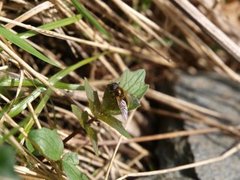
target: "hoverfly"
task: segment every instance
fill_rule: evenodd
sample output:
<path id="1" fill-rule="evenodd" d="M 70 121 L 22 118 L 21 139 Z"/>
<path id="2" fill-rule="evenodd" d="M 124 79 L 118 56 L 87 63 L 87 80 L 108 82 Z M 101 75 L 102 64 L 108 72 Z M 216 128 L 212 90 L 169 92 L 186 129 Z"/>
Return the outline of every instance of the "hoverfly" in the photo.
<path id="1" fill-rule="evenodd" d="M 128 110 L 127 99 L 126 92 L 120 87 L 118 83 L 115 82 L 110 84 L 109 83 L 108 87 L 110 91 L 114 96 L 115 97 L 122 116 L 125 121 L 128 119 Z"/>

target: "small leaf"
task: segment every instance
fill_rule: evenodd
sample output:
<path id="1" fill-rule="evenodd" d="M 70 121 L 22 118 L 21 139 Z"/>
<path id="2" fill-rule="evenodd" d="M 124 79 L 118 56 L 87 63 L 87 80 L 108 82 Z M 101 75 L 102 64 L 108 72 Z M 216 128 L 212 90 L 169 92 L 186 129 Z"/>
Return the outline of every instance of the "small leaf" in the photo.
<path id="1" fill-rule="evenodd" d="M 79 160 L 78 155 L 77 153 L 69 152 L 65 154 L 64 153 L 62 160 L 70 164 L 77 165 L 79 164 Z"/>
<path id="2" fill-rule="evenodd" d="M 23 39 L 22 39 L 15 34 L 9 30 L 0 25 L 0 35 L 1 35 L 20 48 L 24 50 L 38 58 L 47 63 L 57 67 L 60 67 L 60 64 L 57 62 L 50 59 L 41 53 L 32 46 L 26 41 Z"/>
<path id="3" fill-rule="evenodd" d="M 148 88 L 148 84 L 147 86 L 144 81 L 145 80 L 145 76 L 146 74 L 144 69 L 140 69 L 132 72 L 129 70 L 124 71 L 124 72 L 119 79 L 119 86 L 121 87 L 130 94 L 138 98 L 139 99 L 144 95 Z"/>
<path id="4" fill-rule="evenodd" d="M 94 101 L 92 103 L 90 100 L 89 105 L 89 106 L 91 110 L 95 117 L 96 117 L 100 116 L 98 115 L 102 113 L 102 109 L 100 100 L 99 99 L 97 91 L 94 91 L 93 93 L 94 97 Z"/>
<path id="5" fill-rule="evenodd" d="M 86 127 L 86 130 L 87 134 L 91 141 L 93 146 L 94 151 L 98 156 L 98 143 L 97 145 L 98 142 L 97 135 L 96 131 L 91 127 L 90 126 Z"/>
<path id="6" fill-rule="evenodd" d="M 82 128 L 84 128 L 85 125 L 83 124 L 85 124 L 82 119 L 82 110 L 78 109 L 80 108 L 78 107 L 77 106 L 72 104 L 71 107 L 72 111 L 79 121 Z"/>
<path id="7" fill-rule="evenodd" d="M 65 159 L 61 159 L 63 160 L 61 161 L 63 170 L 69 180 L 88 180 L 87 176 L 80 171 L 75 165 L 76 164 L 71 162 L 75 162 L 74 160 L 70 160 L 68 156 L 65 161 Z M 69 155 L 72 156 L 74 155 Z"/>
<path id="8" fill-rule="evenodd" d="M 137 91 L 134 93 L 137 98 L 139 99 L 144 96 L 144 95 L 148 89 L 149 87 L 149 85 L 143 84 L 145 85 L 141 84 L 138 90 L 139 91 Z"/>
<path id="9" fill-rule="evenodd" d="M 119 120 L 114 117 L 110 115 L 102 114 L 104 115 L 102 115 L 98 118 L 116 130 L 122 135 L 128 138 L 131 138 L 131 136 L 124 128 L 122 124 Z"/>
<path id="10" fill-rule="evenodd" d="M 135 96 L 129 95 L 127 98 L 128 105 L 128 109 L 131 110 L 138 108 L 140 106 L 140 102 L 139 101 Z"/>
<path id="11" fill-rule="evenodd" d="M 94 150 L 97 155 L 98 155 L 98 148 L 97 144 L 98 140 L 97 139 L 97 135 L 95 131 L 92 127 L 91 128 L 89 123 L 87 123 L 88 119 L 89 116 L 87 111 L 82 112 L 77 106 L 73 105 L 71 105 L 72 109 L 72 111 L 78 119 L 82 128 L 86 131 L 87 135 L 90 139 L 92 143 L 93 147 Z"/>
<path id="12" fill-rule="evenodd" d="M 0 148 L 0 178 L 3 179 L 12 179 L 16 180 L 20 179 L 14 171 L 15 157 L 15 153 L 13 149 L 9 146 L 1 145 Z"/>
<path id="13" fill-rule="evenodd" d="M 72 111 L 74 114 L 78 119 L 82 128 L 85 130 L 86 130 L 86 127 L 90 125 L 87 124 L 88 119 L 88 115 L 89 116 L 87 111 L 83 111 L 82 113 L 82 110 L 80 108 L 75 105 L 71 105 L 72 109 Z"/>
<path id="14" fill-rule="evenodd" d="M 88 101 L 93 102 L 94 102 L 94 92 L 87 79 L 85 77 L 84 84 L 84 85 L 86 93 L 88 100 Z"/>
<path id="15" fill-rule="evenodd" d="M 89 107 L 94 115 L 94 116 L 98 117 L 99 114 L 101 114 L 101 105 L 97 92 L 93 90 L 89 83 L 87 79 L 85 77 L 84 85 L 85 89 L 89 104 Z"/>
<path id="16" fill-rule="evenodd" d="M 82 123 L 82 127 L 85 128 L 86 128 L 88 124 L 87 123 L 89 115 L 87 111 L 83 111 L 82 114 L 81 119 Z"/>
<path id="17" fill-rule="evenodd" d="M 61 159 L 61 157 L 63 153 L 64 148 L 63 143 L 59 135 L 58 135 L 56 130 L 52 130 L 45 128 L 41 128 L 43 129 L 34 130 L 30 131 L 29 135 L 29 139 L 34 147 L 35 148 L 45 157 L 50 160 L 56 161 Z"/>

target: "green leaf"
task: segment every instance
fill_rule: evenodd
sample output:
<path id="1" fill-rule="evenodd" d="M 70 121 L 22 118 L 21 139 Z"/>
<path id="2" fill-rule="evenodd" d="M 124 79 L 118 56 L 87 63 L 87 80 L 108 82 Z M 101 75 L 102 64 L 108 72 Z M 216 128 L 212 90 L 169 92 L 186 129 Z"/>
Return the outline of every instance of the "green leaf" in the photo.
<path id="1" fill-rule="evenodd" d="M 82 118 L 82 110 L 77 106 L 73 104 L 71 106 L 72 111 L 77 118 L 80 119 Z M 82 126 L 82 123 L 81 124 Z"/>
<path id="2" fill-rule="evenodd" d="M 90 108 L 95 117 L 99 117 L 97 116 L 102 113 L 102 108 L 101 103 L 99 99 L 97 91 L 94 91 L 90 85 L 87 79 L 85 77 L 84 85 L 85 89 L 89 104 L 89 108 Z"/>
<path id="3" fill-rule="evenodd" d="M 87 97 L 89 102 L 94 102 L 94 92 L 87 79 L 85 77 L 84 84 L 84 85 Z"/>
<path id="4" fill-rule="evenodd" d="M 27 106 L 28 103 L 30 103 L 36 99 L 42 92 L 46 90 L 44 87 L 41 87 L 35 90 L 23 100 L 19 103 L 15 105 L 14 106 L 10 111 L 8 114 L 9 114 L 9 116 L 13 117 L 17 115 L 23 111 Z"/>
<path id="5" fill-rule="evenodd" d="M 101 114 L 102 113 L 102 109 L 100 100 L 99 99 L 97 91 L 95 91 L 93 92 L 94 98 L 94 99 L 93 103 L 89 102 L 89 106 L 91 110 L 94 115 L 94 116 L 98 117 L 100 113 Z"/>
<path id="6" fill-rule="evenodd" d="M 107 37 L 109 37 L 109 34 L 108 33 L 101 25 L 87 9 L 77 0 L 71 0 L 73 4 L 76 8 L 79 13 L 83 15 L 83 17 L 85 17 L 90 23 L 96 27 L 96 29 Z"/>
<path id="7" fill-rule="evenodd" d="M 85 113 L 87 113 L 86 115 L 83 115 L 84 111 L 83 113 L 82 110 L 78 107 L 77 106 L 72 104 L 71 107 L 72 111 L 79 121 L 82 128 L 85 129 L 85 126 L 88 119 L 88 114 L 86 111 Z"/>
<path id="8" fill-rule="evenodd" d="M 144 95 L 148 88 L 148 84 L 147 86 L 144 81 L 145 81 L 145 76 L 146 74 L 144 69 L 138 69 L 140 70 L 132 71 L 128 70 L 124 71 L 124 72 L 119 79 L 119 86 L 129 93 L 130 94 L 138 98 L 139 99 Z"/>
<path id="9" fill-rule="evenodd" d="M 60 160 L 63 153 L 64 148 L 63 143 L 61 139 L 56 130 L 52 130 L 45 128 L 41 128 L 43 129 L 34 130 L 30 131 L 29 135 L 29 139 L 36 150 L 37 150 L 45 157 L 50 160 L 56 161 Z"/>
<path id="10" fill-rule="evenodd" d="M 62 167 L 64 172 L 68 178 L 70 180 L 88 180 L 87 176 L 80 171 L 80 170 L 75 166 L 79 164 L 78 155 L 75 153 L 70 152 L 65 154 L 64 155 L 61 161 Z"/>
<path id="11" fill-rule="evenodd" d="M 16 180 L 20 179 L 14 171 L 15 158 L 15 154 L 14 150 L 10 146 L 2 145 L 0 147 L 0 178 L 3 179 L 12 179 Z"/>
<path id="12" fill-rule="evenodd" d="M 9 30 L 5 28 L 1 25 L 0 26 L 0 35 L 1 35 L 20 48 L 24 50 L 38 58 L 47 63 L 57 67 L 60 67 L 60 65 L 59 63 L 52 60 L 47 57 L 41 53 L 33 47 L 26 41 L 23 39 L 22 39 L 15 34 Z"/>
<path id="13" fill-rule="evenodd" d="M 140 105 L 139 99 L 134 96 L 130 95 L 128 97 L 127 95 L 128 109 L 128 110 L 132 110 L 138 108 Z"/>
<path id="14" fill-rule="evenodd" d="M 98 154 L 98 144 L 97 133 L 96 132 L 92 127 L 88 126 L 87 125 L 86 130 L 87 134 L 91 141 L 93 146 L 94 151 L 96 154 L 97 156 Z"/>
<path id="15" fill-rule="evenodd" d="M 126 137 L 127 138 L 131 138 L 131 136 L 124 128 L 122 124 L 119 120 L 114 117 L 110 115 L 105 114 L 101 114 L 103 115 L 99 116 L 100 121 L 101 120 L 116 130 L 122 135 Z"/>
<path id="16" fill-rule="evenodd" d="M 69 153 L 65 153 L 63 156 L 62 160 L 70 164 L 77 165 L 79 164 L 79 161 L 78 154 L 73 152 L 67 152 Z"/>
<path id="17" fill-rule="evenodd" d="M 88 180 L 88 177 L 84 174 L 74 165 L 65 161 L 62 161 L 62 164 L 63 170 L 69 180 Z"/>
<path id="18" fill-rule="evenodd" d="M 87 111 L 82 112 L 76 105 L 71 105 L 72 109 L 72 111 L 78 119 L 82 128 L 86 131 L 87 135 L 90 139 L 92 143 L 93 147 L 94 150 L 97 155 L 98 155 L 98 148 L 97 144 L 98 140 L 97 139 L 97 135 L 95 131 L 91 126 L 90 128 L 90 124 L 87 121 L 89 116 Z"/>
<path id="19" fill-rule="evenodd" d="M 45 30 L 50 30 L 55 29 L 57 28 L 66 26 L 76 22 L 77 20 L 78 22 L 80 18 L 81 20 L 81 15 L 76 15 L 74 16 L 62 19 L 52 22 L 39 26 L 38 28 Z M 23 33 L 19 33 L 18 36 L 21 38 L 28 38 L 33 36 L 37 34 L 37 32 L 30 30 L 28 31 Z"/>

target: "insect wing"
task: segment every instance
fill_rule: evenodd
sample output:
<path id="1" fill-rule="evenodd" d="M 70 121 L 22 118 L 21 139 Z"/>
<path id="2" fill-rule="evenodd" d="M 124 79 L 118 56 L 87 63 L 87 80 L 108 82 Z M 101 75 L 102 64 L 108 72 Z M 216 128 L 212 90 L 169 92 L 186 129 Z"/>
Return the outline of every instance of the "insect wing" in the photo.
<path id="1" fill-rule="evenodd" d="M 118 100 L 118 105 L 121 112 L 122 116 L 125 121 L 127 121 L 128 117 L 128 109 L 127 104 L 125 100 L 121 99 L 122 100 Z"/>

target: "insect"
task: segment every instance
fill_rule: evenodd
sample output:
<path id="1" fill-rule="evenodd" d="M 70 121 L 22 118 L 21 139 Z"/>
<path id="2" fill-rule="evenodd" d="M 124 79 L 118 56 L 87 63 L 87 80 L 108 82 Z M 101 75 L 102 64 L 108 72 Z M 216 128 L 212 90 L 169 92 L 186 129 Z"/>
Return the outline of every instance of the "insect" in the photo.
<path id="1" fill-rule="evenodd" d="M 120 87 L 118 83 L 114 82 L 115 83 L 112 83 L 108 85 L 109 89 L 116 99 L 118 106 L 121 112 L 121 114 L 124 120 L 126 121 L 128 118 L 128 112 L 127 99 L 126 92 Z"/>

